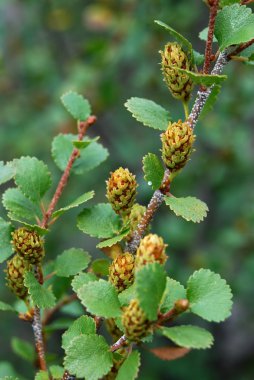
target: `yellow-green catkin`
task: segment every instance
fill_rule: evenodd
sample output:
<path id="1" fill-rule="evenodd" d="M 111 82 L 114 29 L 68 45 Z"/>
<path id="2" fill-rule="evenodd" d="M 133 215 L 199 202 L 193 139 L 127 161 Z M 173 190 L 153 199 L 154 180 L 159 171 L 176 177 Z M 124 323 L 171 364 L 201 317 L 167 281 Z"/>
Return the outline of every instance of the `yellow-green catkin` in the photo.
<path id="1" fill-rule="evenodd" d="M 147 318 L 144 312 L 141 308 L 137 299 L 133 299 L 130 303 L 125 309 L 122 315 L 122 324 L 124 328 L 124 333 L 127 339 L 131 341 L 139 342 L 143 338 L 148 335 L 151 331 L 151 322 Z"/>
<path id="2" fill-rule="evenodd" d="M 135 175 L 134 175 L 127 169 L 121 167 L 116 170 L 112 172 L 110 178 L 106 181 L 107 187 L 107 191 L 106 195 L 112 207 L 116 213 L 121 215 L 125 215 L 129 214 L 133 205 L 135 201 L 137 187 L 137 183 L 135 179 Z"/>
<path id="3" fill-rule="evenodd" d="M 11 260 L 7 261 L 7 269 L 5 270 L 6 274 L 7 285 L 14 294 L 18 297 L 22 299 L 26 298 L 28 291 L 24 284 L 24 274 L 32 268 L 28 261 L 25 260 L 17 254 L 11 259 Z"/>
<path id="4" fill-rule="evenodd" d="M 189 60 L 187 55 L 179 44 L 175 42 L 166 44 L 163 51 L 160 51 L 162 59 L 162 68 L 164 79 L 173 97 L 180 100 L 186 101 L 189 99 L 191 92 L 193 88 L 193 83 L 189 76 L 185 73 L 180 72 L 178 69 L 191 70 L 191 64 Z"/>
<path id="5" fill-rule="evenodd" d="M 165 164 L 170 170 L 171 172 L 175 172 L 183 168 L 186 164 L 193 150 L 192 146 L 195 140 L 195 135 L 193 134 L 193 130 L 187 122 L 183 122 L 179 119 L 178 122 L 170 123 L 166 131 L 161 134 L 162 148 L 162 158 Z"/>
<path id="6" fill-rule="evenodd" d="M 115 287 L 118 292 L 121 292 L 126 289 L 133 283 L 134 279 L 134 270 L 135 260 L 134 256 L 130 253 L 126 252 L 116 257 L 113 261 L 109 268 L 109 280 Z"/>
<path id="7" fill-rule="evenodd" d="M 36 264 L 40 263 L 43 258 L 45 254 L 44 249 L 44 242 L 40 235 L 35 231 L 26 228 L 22 227 L 12 232 L 12 242 L 14 250 L 25 260 L 32 264 Z"/>
<path id="8" fill-rule="evenodd" d="M 141 241 L 136 253 L 135 266 L 136 270 L 140 269 L 141 268 L 147 264 L 156 262 L 162 265 L 165 264 L 166 261 L 168 257 L 165 252 L 166 250 L 167 245 L 165 244 L 164 243 L 163 239 L 156 234 L 148 234 L 148 235 L 144 237 Z"/>

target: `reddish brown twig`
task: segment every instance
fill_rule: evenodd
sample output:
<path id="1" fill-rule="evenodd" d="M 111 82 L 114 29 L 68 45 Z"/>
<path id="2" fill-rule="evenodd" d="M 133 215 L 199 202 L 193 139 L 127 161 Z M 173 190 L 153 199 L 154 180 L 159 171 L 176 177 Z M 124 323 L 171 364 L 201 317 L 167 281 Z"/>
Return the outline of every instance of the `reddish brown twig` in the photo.
<path id="1" fill-rule="evenodd" d="M 231 57 L 236 55 L 240 53 L 244 50 L 246 49 L 254 43 L 254 38 L 249 41 L 241 44 L 232 52 L 228 55 L 228 59 L 231 59 Z"/>
<path id="2" fill-rule="evenodd" d="M 213 37 L 214 33 L 215 21 L 218 9 L 218 6 L 219 0 L 214 0 L 210 6 L 210 11 L 208 29 L 208 34 L 206 43 L 205 54 L 205 59 L 203 68 L 203 72 L 204 74 L 208 74 L 209 72 L 211 60 L 212 50 Z"/>
<path id="3" fill-rule="evenodd" d="M 44 217 L 41 223 L 41 227 L 46 228 L 48 225 L 48 223 L 52 214 L 61 195 L 67 183 L 70 173 L 72 167 L 75 161 L 79 156 L 79 150 L 76 148 L 74 148 L 68 162 L 64 172 L 59 182 L 55 192 L 47 210 L 44 215 Z M 78 139 L 80 142 L 83 138 L 86 132 L 87 128 L 91 125 L 96 121 L 96 117 L 94 116 L 90 116 L 87 120 L 86 122 L 83 122 L 79 124 L 79 134 Z"/>
<path id="4" fill-rule="evenodd" d="M 176 301 L 173 308 L 171 309 L 167 312 L 163 314 L 159 314 L 158 317 L 157 321 L 155 325 L 157 327 L 167 321 L 171 321 L 172 320 L 179 315 L 184 312 L 189 308 L 189 303 L 187 299 L 181 299 L 177 301 Z"/>
<path id="5" fill-rule="evenodd" d="M 77 299 L 77 295 L 76 294 L 72 294 L 65 297 L 60 301 L 51 309 L 50 309 L 46 312 L 42 321 L 42 326 L 43 326 L 47 325 L 50 320 L 57 311 L 58 311 L 64 306 L 71 303 L 72 302 Z"/>

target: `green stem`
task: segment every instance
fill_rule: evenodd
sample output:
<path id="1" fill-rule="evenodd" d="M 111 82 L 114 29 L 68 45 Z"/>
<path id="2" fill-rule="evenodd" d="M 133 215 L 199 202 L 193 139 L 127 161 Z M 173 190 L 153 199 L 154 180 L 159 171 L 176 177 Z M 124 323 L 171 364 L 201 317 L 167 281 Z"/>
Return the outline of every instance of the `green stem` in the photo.
<path id="1" fill-rule="evenodd" d="M 183 100 L 183 103 L 182 101 L 185 115 L 186 120 L 187 119 L 189 115 L 189 112 L 188 101 Z"/>

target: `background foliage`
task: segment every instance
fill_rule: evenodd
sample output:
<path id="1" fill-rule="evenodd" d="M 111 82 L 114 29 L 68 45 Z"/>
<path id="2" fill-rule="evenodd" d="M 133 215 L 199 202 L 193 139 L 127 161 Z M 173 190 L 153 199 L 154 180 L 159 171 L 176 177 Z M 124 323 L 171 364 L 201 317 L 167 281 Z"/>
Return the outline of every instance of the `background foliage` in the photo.
<path id="1" fill-rule="evenodd" d="M 75 127 L 59 101 L 61 94 L 70 89 L 83 93 L 89 100 L 99 120 L 90 132 L 95 138 L 98 134 L 110 153 L 109 159 L 90 178 L 88 174 L 72 177 L 59 206 L 67 204 L 81 193 L 96 189 L 96 202 L 105 202 L 105 181 L 110 171 L 120 166 L 127 167 L 137 175 L 140 184 L 138 200 L 145 205 L 152 193 L 142 178 L 142 158 L 148 151 L 157 153 L 161 142 L 153 137 L 157 131 L 143 127 L 133 119 L 123 105 L 128 98 L 136 96 L 152 99 L 171 111 L 174 119 L 182 116 L 182 111 L 163 83 L 159 65 L 160 57 L 158 52 L 167 41 L 167 34 L 153 23 L 153 19 L 161 19 L 188 37 L 196 50 L 203 51 L 205 44 L 196 37 L 207 22 L 208 10 L 200 0 L 146 0 L 46 1 L 42 2 L 9 0 L 0 2 L 0 71 L 1 114 L 0 143 L 1 159 L 7 161 L 16 156 L 29 155 L 44 159 L 58 178 L 60 172 L 55 167 L 49 153 L 51 140 L 56 133 L 75 132 Z M 225 69 L 228 76 L 214 111 L 206 116 L 197 126 L 197 150 L 185 171 L 174 181 L 174 193 L 183 196 L 193 194 L 207 203 L 211 212 L 202 224 L 191 224 L 166 212 L 154 220 L 154 231 L 160 234 L 169 245 L 168 271 L 173 277 L 184 283 L 191 273 L 202 266 L 217 272 L 231 284 L 234 294 L 233 316 L 220 326 L 214 326 L 216 342 L 212 349 L 206 352 L 193 352 L 176 362 L 162 362 L 145 351 L 141 380 L 163 379 L 186 380 L 195 378 L 213 380 L 226 377 L 232 379 L 245 380 L 254 378 L 253 351 L 254 346 L 253 329 L 254 306 L 252 302 L 254 269 L 254 243 L 253 224 L 254 220 L 253 177 L 253 106 L 253 67 L 232 63 Z M 32 365 L 20 359 L 18 338 L 33 339 L 29 326 L 7 313 L 1 313 L 0 375 L 13 375 L 18 367 L 25 380 L 31 378 Z M 53 232 L 47 239 L 47 256 L 53 257 L 74 245 L 78 246 L 101 258 L 101 252 L 95 249 L 95 239 L 88 238 L 75 227 L 75 210 L 54 225 Z M 54 321 L 49 328 L 58 330 L 52 336 L 49 347 L 50 357 L 60 350 L 61 329 L 75 313 L 75 309 L 66 308 L 62 316 L 62 325 L 54 326 Z M 12 296 L 4 285 L 4 275 L 1 274 L 0 298 L 7 302 Z M 10 329 L 16 340 L 9 341 Z M 33 358 L 28 346 L 27 357 Z M 5 363 L 10 359 L 14 368 Z M 61 292 L 61 278 L 58 285 Z"/>

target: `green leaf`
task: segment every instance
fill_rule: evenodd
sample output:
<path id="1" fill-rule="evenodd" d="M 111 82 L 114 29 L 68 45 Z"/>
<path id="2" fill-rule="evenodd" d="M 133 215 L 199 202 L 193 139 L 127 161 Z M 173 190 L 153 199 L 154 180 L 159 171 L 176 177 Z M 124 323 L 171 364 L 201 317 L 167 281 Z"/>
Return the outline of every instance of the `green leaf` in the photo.
<path id="1" fill-rule="evenodd" d="M 93 142 L 97 141 L 101 138 L 98 136 L 96 137 L 88 140 L 88 139 L 84 141 L 80 141 L 78 140 L 72 141 L 72 142 L 74 146 L 75 147 L 79 149 L 83 149 L 85 148 Z"/>
<path id="2" fill-rule="evenodd" d="M 89 208 L 85 208 L 78 216 L 77 223 L 78 228 L 83 232 L 91 236 L 101 238 L 111 238 L 115 235 L 120 232 L 121 226 L 121 219 L 113 210 L 110 204 L 103 203 L 95 205 Z"/>
<path id="3" fill-rule="evenodd" d="M 16 310 L 10 305 L 4 302 L 0 301 L 0 311 L 7 311 L 16 312 Z"/>
<path id="4" fill-rule="evenodd" d="M 23 359 L 29 362 L 33 363 L 36 357 L 34 348 L 31 344 L 24 340 L 16 337 L 13 337 L 11 341 L 11 345 L 13 352 Z"/>
<path id="5" fill-rule="evenodd" d="M 127 358 L 121 366 L 116 377 L 116 380 L 134 380 L 137 378 L 139 370 L 140 364 L 140 353 L 137 351 L 133 351 Z"/>
<path id="6" fill-rule="evenodd" d="M 145 313 L 148 319 L 152 321 L 157 319 L 158 308 L 166 285 L 166 274 L 164 269 L 161 265 L 157 263 L 152 263 L 154 264 L 149 264 L 137 271 L 135 279 L 135 284 L 138 298 L 140 302 L 141 307 Z"/>
<path id="7" fill-rule="evenodd" d="M 131 285 L 131 286 L 120 293 L 119 294 L 118 296 L 121 306 L 125 306 L 129 305 L 129 304 L 132 299 L 136 299 L 137 297 L 136 289 L 135 284 Z"/>
<path id="8" fill-rule="evenodd" d="M 142 98 L 132 97 L 124 104 L 127 110 L 131 112 L 133 117 L 144 125 L 152 128 L 165 131 L 166 130 L 171 119 L 169 112 L 159 105 L 154 102 L 150 100 L 144 99 Z"/>
<path id="9" fill-rule="evenodd" d="M 207 74 L 197 73 L 187 70 L 179 68 L 177 68 L 174 66 L 174 70 L 178 70 L 180 72 L 189 76 L 195 84 L 202 85 L 209 87 L 215 84 L 219 84 L 226 80 L 228 76 L 224 75 L 217 75 Z M 168 67 L 173 67 L 169 65 Z"/>
<path id="10" fill-rule="evenodd" d="M 161 185 L 164 175 L 164 169 L 161 161 L 158 157 L 158 156 L 152 153 L 148 153 L 147 155 L 143 157 L 142 163 L 143 163 L 144 178 L 152 188 L 154 190 L 158 189 Z"/>
<path id="11" fill-rule="evenodd" d="M 13 221 L 15 221 L 32 230 L 34 230 L 38 232 L 38 234 L 43 235 L 47 234 L 49 231 L 50 230 L 41 227 L 35 224 L 28 223 L 22 220 L 15 215 L 8 213 L 8 217 Z"/>
<path id="12" fill-rule="evenodd" d="M 85 269 L 86 269 L 91 259 L 91 257 L 87 252 L 80 248 L 71 248 L 67 250 L 66 250 L 60 255 L 57 256 L 55 266 L 55 270 L 57 275 L 61 277 L 68 277 L 72 276 Z"/>
<path id="13" fill-rule="evenodd" d="M 83 204 L 94 197 L 94 191 L 90 191 L 85 193 L 76 199 L 67 206 L 64 207 L 56 211 L 52 214 L 52 218 L 54 218 L 58 217 L 67 211 L 73 208 L 75 208 L 82 204 Z"/>
<path id="14" fill-rule="evenodd" d="M 94 273 L 98 274 L 96 275 L 108 276 L 109 272 L 110 261 L 107 259 L 97 259 L 93 261 L 91 266 Z"/>
<path id="15" fill-rule="evenodd" d="M 5 260 L 11 256 L 13 252 L 12 249 L 11 240 L 12 238 L 11 233 L 14 229 L 9 222 L 5 221 L 4 219 L 0 217 L 0 263 L 4 262 Z"/>
<path id="16" fill-rule="evenodd" d="M 38 282 L 34 276 L 32 272 L 26 272 L 24 278 L 24 283 L 27 288 L 33 302 L 36 306 L 43 309 L 46 308 L 50 308 L 54 306 L 55 304 L 55 297 L 51 290 L 45 288 L 41 285 Z"/>
<path id="17" fill-rule="evenodd" d="M 165 313 L 174 307 L 174 304 L 177 300 L 182 299 L 186 299 L 186 291 L 184 287 L 178 282 L 171 278 L 167 277 L 167 281 L 165 290 L 162 299 L 162 304 L 160 310 L 163 313 Z"/>
<path id="18" fill-rule="evenodd" d="M 242 1 L 240 0 L 220 0 L 219 2 L 219 6 L 222 7 L 228 6 L 233 4 L 235 3 L 239 3 Z"/>
<path id="19" fill-rule="evenodd" d="M 93 318 L 86 316 L 81 316 L 81 317 L 74 321 L 73 323 L 68 329 L 62 336 L 62 348 L 66 351 L 67 347 L 70 345 L 72 340 L 76 337 L 81 335 L 96 334 L 96 326 Z"/>
<path id="20" fill-rule="evenodd" d="M 204 41 L 207 41 L 208 35 L 208 27 L 204 28 L 199 34 L 199 38 Z M 213 42 L 217 42 L 217 40 L 215 36 L 213 36 Z"/>
<path id="21" fill-rule="evenodd" d="M 96 282 L 90 282 L 78 289 L 77 293 L 80 300 L 82 304 L 86 307 L 88 312 L 97 316 L 108 318 L 115 317 L 119 316 L 121 312 L 120 305 L 115 288 L 112 284 L 107 281 L 101 279 Z"/>
<path id="22" fill-rule="evenodd" d="M 34 157 L 22 157 L 14 161 L 14 164 L 16 169 L 15 182 L 25 196 L 34 202 L 38 202 L 43 196 L 50 187 L 51 185 L 51 176 L 47 166 L 41 161 Z"/>
<path id="23" fill-rule="evenodd" d="M 188 325 L 178 326 L 169 328 L 165 327 L 160 328 L 160 333 L 164 336 L 172 340 L 176 344 L 182 347 L 198 349 L 203 349 L 210 348 L 213 343 L 213 337 L 210 332 L 202 328 L 196 326 Z"/>
<path id="24" fill-rule="evenodd" d="M 110 247 L 123 240 L 130 232 L 130 228 L 128 228 L 126 229 L 118 235 L 113 237 L 113 238 L 108 239 L 104 240 L 98 244 L 97 244 L 96 248 L 102 249 L 100 248 Z"/>
<path id="25" fill-rule="evenodd" d="M 203 118 L 212 110 L 214 105 L 216 102 L 218 98 L 218 96 L 221 90 L 221 86 L 219 85 L 214 85 L 211 90 L 211 92 L 202 110 L 199 119 Z"/>
<path id="26" fill-rule="evenodd" d="M 204 219 L 207 215 L 208 208 L 206 204 L 200 200 L 194 197 L 178 198 L 172 196 L 170 197 L 165 197 L 165 202 L 176 215 L 181 217 L 188 221 L 191 221 L 195 223 L 198 223 Z"/>
<path id="27" fill-rule="evenodd" d="M 35 380 L 49 380 L 49 376 L 47 371 L 39 370 L 41 371 L 37 372 L 36 377 L 35 375 Z"/>
<path id="28" fill-rule="evenodd" d="M 83 96 L 78 94 L 75 92 L 70 91 L 61 96 L 61 100 L 63 104 L 66 109 L 72 116 L 75 120 L 86 121 L 90 115 L 91 113 L 91 108 L 89 103 Z"/>
<path id="29" fill-rule="evenodd" d="M 71 344 L 67 347 L 66 356 L 64 360 L 64 366 L 71 374 L 75 375 L 80 378 L 85 378 L 91 380 L 96 380 L 100 379 L 109 372 L 113 364 L 113 354 L 109 351 L 109 347 L 105 340 L 103 336 L 100 336 L 93 334 L 89 335 L 82 335 L 72 340 Z"/>
<path id="30" fill-rule="evenodd" d="M 73 289 L 76 294 L 80 288 L 84 285 L 90 282 L 91 281 L 97 281 L 97 277 L 92 273 L 80 273 L 74 277 L 71 284 L 72 288 Z"/>
<path id="31" fill-rule="evenodd" d="M 108 151 L 100 144 L 96 142 L 91 142 L 86 148 L 81 150 L 80 153 L 79 158 L 76 159 L 70 172 L 77 175 L 81 175 L 95 168 L 105 161 L 108 156 Z M 72 134 L 60 134 L 55 137 L 52 143 L 52 155 L 54 160 L 56 164 L 60 170 L 64 171 L 68 163 L 69 158 L 73 150 L 73 141 L 76 136 Z M 82 140 L 87 142 L 87 137 Z"/>
<path id="32" fill-rule="evenodd" d="M 240 4 L 232 4 L 234 5 L 224 7 L 218 14 L 216 18 L 215 29 L 215 35 L 219 43 L 220 49 L 221 51 L 228 47 L 232 45 L 243 43 L 248 41 L 254 38 L 254 16 L 252 13 L 251 9 L 245 6 L 241 6 Z"/>
<path id="33" fill-rule="evenodd" d="M 205 59 L 204 55 L 199 53 L 198 51 L 193 51 L 194 57 L 194 61 L 195 65 L 199 66 L 203 64 L 204 63 L 204 59 Z"/>
<path id="34" fill-rule="evenodd" d="M 8 188 L 3 195 L 3 205 L 6 210 L 10 212 L 11 216 L 15 217 L 29 221 L 35 222 L 36 218 L 41 218 L 42 214 L 39 205 L 34 203 L 29 199 L 17 188 Z"/>
<path id="35" fill-rule="evenodd" d="M 50 373 L 51 373 L 54 380 L 61 380 L 63 376 L 64 372 L 64 368 L 58 365 L 52 365 L 49 367 Z"/>
<path id="36" fill-rule="evenodd" d="M 195 272 L 189 279 L 187 285 L 187 297 L 190 303 L 190 311 L 208 321 L 220 322 L 223 321 L 230 316 L 232 305 L 232 294 L 229 286 L 224 279 L 221 278 L 220 275 L 213 272 L 207 269 L 201 269 Z"/>
<path id="37" fill-rule="evenodd" d="M 163 22 L 159 21 L 160 20 L 155 20 L 155 23 L 165 28 L 173 37 L 179 41 L 181 45 L 184 45 L 187 49 L 187 50 L 191 57 L 191 61 L 193 62 L 193 52 L 192 45 L 186 38 L 169 26 Z"/>
<path id="38" fill-rule="evenodd" d="M 3 161 L 0 161 L 0 185 L 7 182 L 13 178 L 15 174 L 15 170 L 13 166 L 9 163 L 8 162 L 5 166 Z"/>

